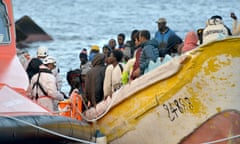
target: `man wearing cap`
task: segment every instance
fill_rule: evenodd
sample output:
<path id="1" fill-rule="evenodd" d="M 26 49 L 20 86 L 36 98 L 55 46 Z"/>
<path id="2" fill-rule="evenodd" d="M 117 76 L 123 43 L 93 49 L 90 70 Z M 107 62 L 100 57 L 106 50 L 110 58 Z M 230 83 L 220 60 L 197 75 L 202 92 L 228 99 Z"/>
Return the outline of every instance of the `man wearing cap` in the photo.
<path id="1" fill-rule="evenodd" d="M 166 26 L 167 22 L 165 18 L 159 18 L 159 20 L 155 22 L 158 24 L 158 30 L 155 34 L 154 38 L 157 40 L 159 45 L 158 44 L 159 54 L 160 57 L 164 57 L 166 53 L 167 50 L 166 50 L 168 42 L 168 38 L 173 35 L 175 35 L 175 32 L 170 29 L 170 28 Z"/>

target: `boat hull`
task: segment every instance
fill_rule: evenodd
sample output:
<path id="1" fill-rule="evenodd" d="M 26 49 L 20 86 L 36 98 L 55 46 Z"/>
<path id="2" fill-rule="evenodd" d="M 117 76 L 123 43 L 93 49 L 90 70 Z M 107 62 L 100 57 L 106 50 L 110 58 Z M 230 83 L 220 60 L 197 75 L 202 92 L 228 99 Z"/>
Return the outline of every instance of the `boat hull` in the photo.
<path id="1" fill-rule="evenodd" d="M 29 143 L 39 144 L 44 142 L 51 143 L 64 143 L 77 142 L 72 139 L 68 139 L 71 137 L 77 139 L 86 140 L 91 141 L 93 134 L 93 132 L 90 126 L 86 123 L 75 120 L 65 117 L 60 116 L 42 115 L 28 115 L 26 116 L 0 116 L 0 128 L 1 126 L 0 133 L 1 133 L 0 138 L 0 143 L 9 143 L 13 144 L 22 143 Z"/>
<path id="2" fill-rule="evenodd" d="M 116 93 L 113 96 L 110 110 L 96 122 L 100 129 L 107 137 L 110 143 L 135 143 L 144 144 L 149 143 L 153 144 L 161 143 L 174 144 L 179 143 L 182 139 L 195 131 L 203 123 L 222 111 L 231 110 L 239 111 L 240 107 L 239 103 L 240 99 L 240 77 L 239 73 L 240 69 L 239 65 L 240 61 L 240 37 L 236 38 L 230 38 L 220 41 L 213 42 L 202 46 L 158 68 L 125 86 Z M 176 66 L 181 66 L 172 75 L 168 75 L 172 70 L 173 65 L 170 63 L 176 63 Z M 160 75 L 167 75 L 159 80 Z M 150 84 L 149 81 L 155 81 Z"/>

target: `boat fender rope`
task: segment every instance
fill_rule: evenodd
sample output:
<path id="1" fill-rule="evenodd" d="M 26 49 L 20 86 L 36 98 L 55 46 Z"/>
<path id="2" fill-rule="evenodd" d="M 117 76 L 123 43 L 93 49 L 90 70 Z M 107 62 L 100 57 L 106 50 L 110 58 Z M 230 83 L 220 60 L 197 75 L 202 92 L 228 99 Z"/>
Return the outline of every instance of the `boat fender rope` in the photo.
<path id="1" fill-rule="evenodd" d="M 13 120 L 14 120 L 18 122 L 23 123 L 27 125 L 31 126 L 35 128 L 51 134 L 67 139 L 72 140 L 74 141 L 83 143 L 88 144 L 97 144 L 95 143 L 90 141 L 84 140 L 77 138 L 72 137 L 64 135 L 54 131 L 38 126 L 26 121 L 10 116 L 2 116 Z"/>

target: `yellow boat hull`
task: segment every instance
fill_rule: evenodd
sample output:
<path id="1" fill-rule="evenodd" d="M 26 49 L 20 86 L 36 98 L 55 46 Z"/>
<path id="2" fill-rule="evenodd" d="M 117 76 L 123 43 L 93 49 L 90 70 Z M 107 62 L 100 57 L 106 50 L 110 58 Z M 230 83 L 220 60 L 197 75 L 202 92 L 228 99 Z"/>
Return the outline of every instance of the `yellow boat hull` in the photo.
<path id="1" fill-rule="evenodd" d="M 111 107 L 107 113 L 97 121 L 97 127 L 107 136 L 107 140 L 111 143 L 136 143 L 140 144 L 153 143 L 157 144 L 159 143 L 174 144 L 178 143 L 185 137 L 191 133 L 203 123 L 218 113 L 231 109 L 239 111 L 240 91 L 240 37 L 233 37 L 226 39 L 210 43 L 197 48 L 194 50 L 150 72 L 122 88 L 113 95 L 113 101 Z"/>

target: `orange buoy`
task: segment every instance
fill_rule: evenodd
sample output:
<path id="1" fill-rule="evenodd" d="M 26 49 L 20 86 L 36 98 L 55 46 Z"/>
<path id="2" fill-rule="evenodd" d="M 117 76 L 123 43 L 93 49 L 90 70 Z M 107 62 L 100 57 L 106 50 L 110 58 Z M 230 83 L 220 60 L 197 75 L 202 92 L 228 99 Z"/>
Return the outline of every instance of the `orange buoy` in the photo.
<path id="1" fill-rule="evenodd" d="M 63 100 L 65 101 L 60 101 L 58 104 L 58 110 L 60 111 L 59 115 L 69 117 L 71 117 L 71 101 L 69 100 Z"/>
<path id="2" fill-rule="evenodd" d="M 75 89 L 71 94 L 70 98 L 72 107 L 70 108 L 72 108 L 71 111 L 71 117 L 78 120 L 82 120 L 81 114 L 82 112 L 82 99 L 80 94 L 79 94 L 77 89 Z"/>

